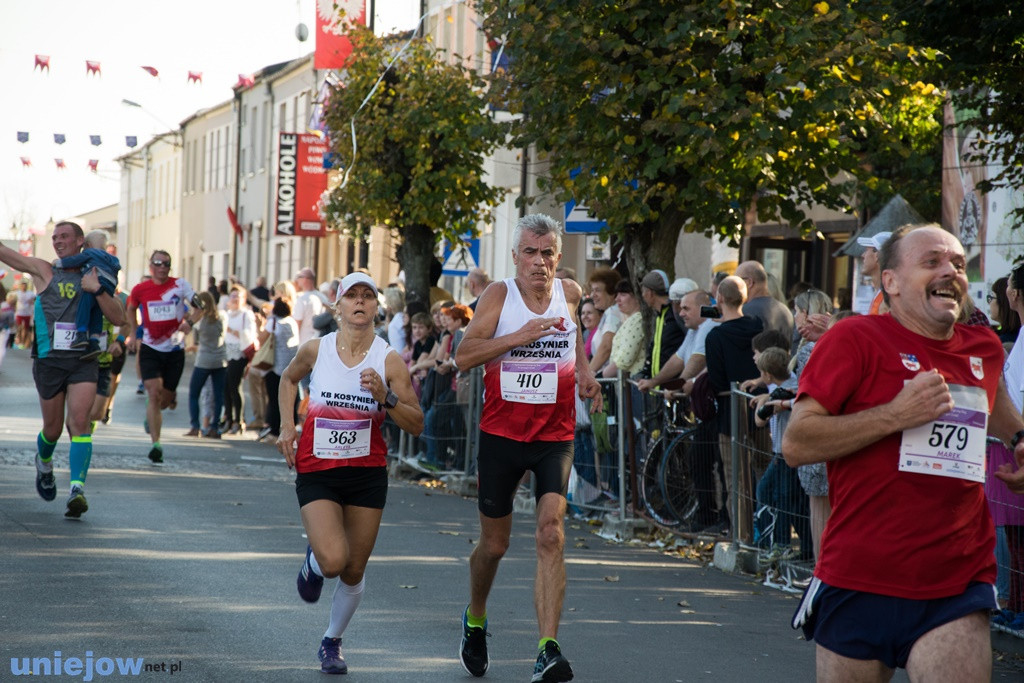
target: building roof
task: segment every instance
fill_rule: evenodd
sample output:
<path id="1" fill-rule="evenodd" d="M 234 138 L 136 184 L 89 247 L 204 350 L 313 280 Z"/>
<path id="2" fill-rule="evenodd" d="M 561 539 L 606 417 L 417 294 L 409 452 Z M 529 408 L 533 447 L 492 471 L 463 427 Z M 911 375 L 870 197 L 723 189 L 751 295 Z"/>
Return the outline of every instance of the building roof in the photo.
<path id="1" fill-rule="evenodd" d="M 837 257 L 844 256 L 858 257 L 864 252 L 864 247 L 860 246 L 856 240 L 860 237 L 870 237 L 880 232 L 891 232 L 903 225 L 925 223 L 925 219 L 900 195 L 896 194 L 877 214 L 836 251 L 833 255 Z"/>

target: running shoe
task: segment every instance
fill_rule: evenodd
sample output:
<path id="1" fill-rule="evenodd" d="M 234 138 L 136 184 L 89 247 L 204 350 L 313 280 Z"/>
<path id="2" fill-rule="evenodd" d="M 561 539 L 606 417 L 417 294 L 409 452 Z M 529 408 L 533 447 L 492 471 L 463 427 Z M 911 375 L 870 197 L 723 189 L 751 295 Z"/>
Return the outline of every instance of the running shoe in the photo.
<path id="1" fill-rule="evenodd" d="M 318 601 L 320 597 L 324 581 L 323 577 L 316 574 L 311 567 L 310 560 L 312 554 L 311 547 L 307 546 L 306 556 L 297 578 L 297 588 L 300 596 L 305 602 L 314 603 Z"/>
<path id="2" fill-rule="evenodd" d="M 562 655 L 558 644 L 554 641 L 548 641 L 538 655 L 531 683 L 548 683 L 569 681 L 573 679 L 573 672 L 567 659 Z"/>
<path id="3" fill-rule="evenodd" d="M 111 421 L 111 410 L 109 407 L 105 412 L 105 413 L 101 421 L 102 421 L 103 424 L 109 424 Z"/>
<path id="4" fill-rule="evenodd" d="M 44 469 L 45 466 L 37 452 L 35 461 L 37 470 L 36 483 L 36 489 L 41 498 L 46 501 L 53 501 L 56 497 L 57 491 L 51 462 L 48 470 Z"/>
<path id="5" fill-rule="evenodd" d="M 341 652 L 341 638 L 334 638 L 324 637 L 319 648 L 318 654 L 321 664 L 321 672 L 329 674 L 347 674 L 347 665 Z"/>
<path id="6" fill-rule="evenodd" d="M 155 446 L 148 452 L 148 457 L 153 464 L 163 464 L 163 453 L 161 448 Z"/>
<path id="7" fill-rule="evenodd" d="M 85 497 L 83 487 L 76 485 L 71 488 L 71 492 L 67 501 L 66 508 L 65 517 L 77 519 L 88 510 L 88 504 Z"/>
<path id="8" fill-rule="evenodd" d="M 271 434 L 272 430 L 271 426 L 264 426 L 259 432 L 257 437 L 257 441 L 261 441 Z"/>
<path id="9" fill-rule="evenodd" d="M 482 627 L 470 627 L 467 620 L 468 608 L 463 613 L 462 623 L 463 627 L 463 636 L 460 651 L 460 660 L 464 669 L 475 678 L 484 676 L 489 666 L 486 638 L 489 634 L 486 629 L 487 623 Z"/>

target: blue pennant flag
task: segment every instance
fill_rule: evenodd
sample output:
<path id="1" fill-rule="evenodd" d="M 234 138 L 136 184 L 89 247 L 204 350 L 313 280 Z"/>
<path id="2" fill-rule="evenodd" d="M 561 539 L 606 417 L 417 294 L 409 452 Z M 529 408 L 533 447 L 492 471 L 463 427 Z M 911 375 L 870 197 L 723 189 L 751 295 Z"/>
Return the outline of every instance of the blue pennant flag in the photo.
<path id="1" fill-rule="evenodd" d="M 29 138 L 29 132 L 17 131 L 17 138 L 18 142 L 23 143 L 28 142 Z"/>
<path id="2" fill-rule="evenodd" d="M 133 148 L 137 145 L 137 136 L 126 136 L 125 140 L 128 147 Z"/>
<path id="3" fill-rule="evenodd" d="M 98 146 L 102 144 L 100 135 L 89 135 L 90 141 L 93 146 Z"/>
<path id="4" fill-rule="evenodd" d="M 54 143 L 60 145 L 66 143 L 66 138 L 64 134 L 54 134 Z"/>

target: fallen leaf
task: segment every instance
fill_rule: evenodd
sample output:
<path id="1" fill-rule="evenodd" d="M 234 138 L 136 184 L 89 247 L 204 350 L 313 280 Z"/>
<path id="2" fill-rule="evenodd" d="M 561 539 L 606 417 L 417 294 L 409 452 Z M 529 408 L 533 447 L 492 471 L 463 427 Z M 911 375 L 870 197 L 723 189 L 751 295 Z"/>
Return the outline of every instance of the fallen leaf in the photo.
<path id="1" fill-rule="evenodd" d="M 692 606 L 685 600 L 683 600 L 678 602 L 678 606 L 683 607 L 688 607 Z"/>
<path id="2" fill-rule="evenodd" d="M 405 589 L 415 589 L 418 587 L 415 585 L 400 585 L 400 588 Z"/>
<path id="3" fill-rule="evenodd" d="M 607 582 L 619 582 L 619 576 L 615 575 L 610 575 L 612 576 L 605 576 L 604 579 Z"/>
<path id="4" fill-rule="evenodd" d="M 459 536 L 461 532 L 446 530 L 440 530 L 439 533 L 442 534 L 455 536 Z"/>

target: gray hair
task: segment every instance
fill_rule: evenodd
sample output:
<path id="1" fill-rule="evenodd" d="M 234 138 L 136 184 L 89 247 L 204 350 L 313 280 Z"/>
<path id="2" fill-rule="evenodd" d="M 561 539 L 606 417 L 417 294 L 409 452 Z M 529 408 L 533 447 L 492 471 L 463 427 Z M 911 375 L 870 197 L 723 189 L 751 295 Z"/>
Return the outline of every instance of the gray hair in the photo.
<path id="1" fill-rule="evenodd" d="M 542 237 L 548 234 L 555 234 L 555 241 L 556 253 L 561 253 L 563 229 L 561 224 L 553 218 L 544 214 L 532 214 L 520 218 L 513 231 L 512 240 L 514 251 L 518 253 L 523 232 L 527 231 L 538 237 Z"/>
<path id="2" fill-rule="evenodd" d="M 99 249 L 105 249 L 108 242 L 108 236 L 105 230 L 92 230 L 85 237 L 85 244 L 89 247 Z"/>

